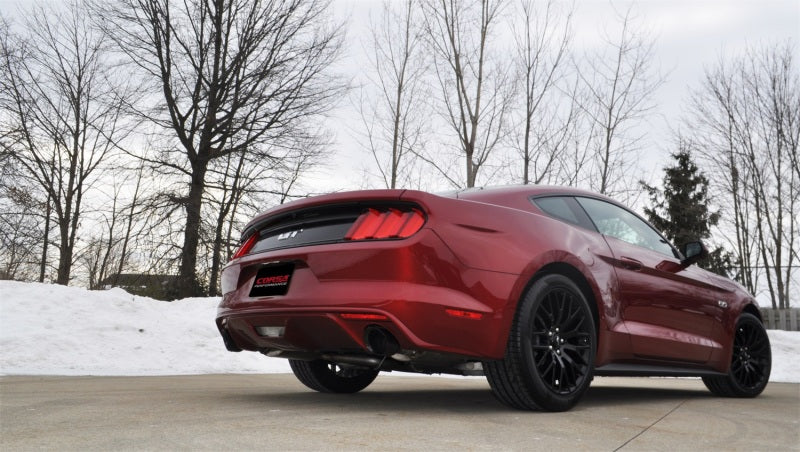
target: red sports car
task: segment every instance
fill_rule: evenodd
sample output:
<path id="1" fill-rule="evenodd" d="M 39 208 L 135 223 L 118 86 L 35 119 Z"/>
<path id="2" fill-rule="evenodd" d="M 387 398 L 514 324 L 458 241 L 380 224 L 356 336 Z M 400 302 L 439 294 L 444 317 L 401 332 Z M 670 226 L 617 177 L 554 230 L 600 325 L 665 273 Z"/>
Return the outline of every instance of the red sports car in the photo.
<path id="1" fill-rule="evenodd" d="M 771 348 L 754 298 L 737 284 L 692 265 L 708 253 L 700 242 L 687 243 L 680 252 L 647 222 L 623 206 L 603 196 L 571 188 L 527 186 L 461 191 L 438 195 L 408 190 L 378 190 L 338 193 L 296 201 L 268 210 L 246 225 L 240 248 L 222 272 L 223 297 L 216 322 L 229 351 L 253 350 L 271 357 L 287 358 L 297 378 L 309 388 L 324 392 L 351 393 L 365 389 L 381 371 L 485 375 L 497 399 L 515 408 L 560 411 L 574 407 L 595 375 L 665 376 L 700 376 L 713 394 L 750 398 L 764 391 L 771 369 Z"/>

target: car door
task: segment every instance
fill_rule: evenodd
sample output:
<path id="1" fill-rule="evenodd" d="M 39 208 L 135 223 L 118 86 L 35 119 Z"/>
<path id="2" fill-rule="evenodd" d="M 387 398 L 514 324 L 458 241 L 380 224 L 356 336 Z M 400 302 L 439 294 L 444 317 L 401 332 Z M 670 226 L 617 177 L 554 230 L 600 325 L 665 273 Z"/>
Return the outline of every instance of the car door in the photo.
<path id="1" fill-rule="evenodd" d="M 646 222 L 631 212 L 615 204 L 594 198 L 578 197 L 578 200 L 608 244 L 611 252 L 609 262 L 614 266 L 619 283 L 618 294 L 623 321 L 630 335 L 634 354 L 642 359 L 671 360 L 699 363 L 706 362 L 716 344 L 709 338 L 719 309 L 716 303 L 715 291 L 701 269 L 694 266 L 685 268 L 681 266 L 678 252 L 656 231 Z"/>

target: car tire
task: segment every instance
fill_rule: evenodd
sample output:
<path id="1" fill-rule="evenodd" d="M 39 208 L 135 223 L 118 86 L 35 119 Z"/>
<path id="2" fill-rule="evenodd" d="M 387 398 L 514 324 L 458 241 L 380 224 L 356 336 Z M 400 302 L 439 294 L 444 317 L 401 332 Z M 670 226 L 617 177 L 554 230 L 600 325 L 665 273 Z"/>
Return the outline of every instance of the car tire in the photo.
<path id="1" fill-rule="evenodd" d="M 340 365 L 322 360 L 309 361 L 289 360 L 290 367 L 299 381 L 311 389 L 325 393 L 355 393 L 361 391 L 372 383 L 380 371 Z"/>
<path id="2" fill-rule="evenodd" d="M 755 316 L 749 313 L 742 313 L 737 322 L 732 350 L 731 365 L 727 375 L 703 377 L 703 382 L 710 391 L 717 396 L 730 397 L 755 397 L 763 391 L 768 382 L 771 369 L 771 350 L 768 335 L 761 321 Z"/>
<path id="3" fill-rule="evenodd" d="M 553 411 L 564 411 L 574 407 L 591 383 L 596 347 L 596 327 L 587 299 L 572 280 L 560 274 L 550 274 L 538 279 L 529 289 L 520 301 L 511 330 L 504 360 L 484 362 L 486 376 L 496 398 L 503 403 L 517 409 Z"/>

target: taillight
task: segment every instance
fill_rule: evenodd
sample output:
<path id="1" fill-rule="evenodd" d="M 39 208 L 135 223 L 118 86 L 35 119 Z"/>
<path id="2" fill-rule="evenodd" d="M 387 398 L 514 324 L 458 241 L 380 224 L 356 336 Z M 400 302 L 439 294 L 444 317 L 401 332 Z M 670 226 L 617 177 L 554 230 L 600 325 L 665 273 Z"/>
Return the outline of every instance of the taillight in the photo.
<path id="1" fill-rule="evenodd" d="M 405 238 L 414 234 L 420 230 L 425 222 L 425 218 L 419 209 L 413 209 L 406 211 L 394 208 L 383 211 L 377 209 L 371 208 L 360 215 L 345 235 L 345 240 L 365 240 L 376 239 Z"/>
<path id="2" fill-rule="evenodd" d="M 255 233 L 248 238 L 234 254 L 231 259 L 231 260 L 239 258 L 249 253 L 258 240 L 259 234 Z"/>

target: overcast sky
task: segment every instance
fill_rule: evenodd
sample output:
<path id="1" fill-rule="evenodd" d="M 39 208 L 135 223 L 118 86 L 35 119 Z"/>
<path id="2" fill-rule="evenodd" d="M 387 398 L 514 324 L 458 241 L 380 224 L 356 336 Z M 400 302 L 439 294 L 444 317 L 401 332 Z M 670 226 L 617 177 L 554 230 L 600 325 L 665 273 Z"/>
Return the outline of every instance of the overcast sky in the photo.
<path id="1" fill-rule="evenodd" d="M 623 12 L 632 5 L 642 29 L 649 30 L 655 38 L 655 64 L 668 79 L 656 94 L 657 110 L 648 123 L 642 126 L 650 133 L 647 150 L 641 155 L 645 173 L 658 172 L 666 165 L 671 151 L 670 128 L 676 127 L 691 88 L 698 86 L 706 67 L 714 65 L 722 55 L 739 55 L 749 46 L 781 41 L 791 38 L 796 45 L 795 50 L 800 51 L 800 0 L 648 0 L 632 1 L 576 0 L 573 20 L 574 42 L 573 50 L 578 54 L 600 44 L 605 29 L 613 34 L 616 24 L 617 11 Z M 369 0 L 334 1 L 335 12 L 351 18 L 348 36 L 351 58 L 356 59 L 361 47 L 360 41 L 368 36 L 367 17 L 380 13 L 380 2 Z M 338 167 L 320 173 L 320 184 L 330 190 L 346 188 L 359 188 L 363 180 L 360 173 L 351 169 L 356 160 L 341 158 Z M 345 134 L 346 127 L 335 126 L 339 133 L 337 142 L 342 156 L 361 155 L 360 161 L 368 161 L 369 155 L 366 151 L 354 152 L 358 144 Z M 352 117 L 352 113 L 345 106 L 340 111 L 340 119 Z M 651 182 L 660 181 L 662 175 L 658 174 Z M 350 61 L 350 65 L 358 69 L 359 63 Z M 800 54 L 794 62 L 800 65 Z"/>
<path id="2" fill-rule="evenodd" d="M 656 94 L 657 112 L 645 126 L 650 138 L 646 151 L 642 156 L 645 173 L 660 169 L 666 162 L 670 151 L 669 128 L 677 126 L 681 110 L 685 104 L 689 90 L 698 85 L 703 75 L 704 68 L 715 63 L 721 55 L 738 55 L 750 46 L 792 39 L 796 45 L 795 50 L 800 50 L 800 0 L 646 0 L 640 1 L 576 0 L 573 26 L 575 38 L 574 45 L 577 55 L 601 41 L 601 34 L 605 28 L 613 31 L 616 11 L 624 11 L 632 4 L 643 28 L 651 31 L 656 38 L 655 54 L 657 67 L 668 76 L 667 81 Z M 335 147 L 339 152 L 335 164 L 320 171 L 313 183 L 315 191 L 324 191 L 360 188 L 364 186 L 359 162 L 368 161 L 368 153 L 360 149 L 348 131 L 357 124 L 354 111 L 345 101 L 342 107 L 333 112 L 330 126 L 336 133 Z M 372 0 L 334 0 L 332 6 L 336 15 L 348 19 L 347 46 L 348 53 L 341 66 L 354 73 L 363 69 L 362 40 L 369 39 L 368 20 L 370 14 L 377 15 L 380 11 L 380 2 Z M 29 5 L 30 1 L 0 0 L 0 11 L 7 16 L 17 16 L 15 5 Z M 799 54 L 795 63 L 800 62 Z"/>

